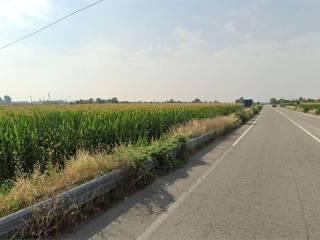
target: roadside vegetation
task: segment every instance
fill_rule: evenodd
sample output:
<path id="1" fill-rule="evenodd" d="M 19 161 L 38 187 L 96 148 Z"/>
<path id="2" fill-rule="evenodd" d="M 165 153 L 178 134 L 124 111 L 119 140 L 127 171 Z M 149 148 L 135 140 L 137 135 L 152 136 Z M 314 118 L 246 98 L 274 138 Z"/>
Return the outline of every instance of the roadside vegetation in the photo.
<path id="1" fill-rule="evenodd" d="M 160 106 L 122 106 L 117 110 L 111 108 L 81 111 L 73 109 L 65 109 L 58 112 L 48 112 L 36 109 L 22 113 L 18 111 L 8 115 L 3 115 L 7 121 L 7 126 L 11 126 L 9 119 L 16 124 L 21 124 L 20 128 L 29 126 L 28 132 L 17 131 L 14 136 L 28 138 L 28 134 L 35 134 L 34 138 L 39 137 L 45 137 L 41 133 L 53 141 L 57 141 L 48 146 L 58 146 L 58 147 L 44 151 L 39 151 L 41 158 L 32 159 L 32 165 L 27 168 L 19 168 L 19 164 L 15 162 L 15 168 L 14 177 L 5 179 L 2 183 L 0 189 L 0 217 L 26 207 L 90 180 L 102 174 L 124 167 L 137 171 L 145 164 L 153 159 L 158 160 L 165 171 L 171 171 L 183 164 L 183 160 L 173 158 L 171 153 L 173 149 L 182 149 L 187 140 L 214 130 L 220 135 L 247 121 L 262 108 L 258 105 L 245 110 L 241 105 L 207 104 L 196 105 L 192 104 L 171 106 L 166 105 Z M 82 127 L 77 126 L 77 130 L 81 132 L 78 136 L 68 123 L 74 120 L 72 112 L 76 114 L 77 123 Z M 73 154 L 68 155 L 49 153 L 53 151 L 63 151 L 66 147 L 75 148 Z M 71 136 L 79 138 L 71 140 L 76 146 L 63 142 L 60 146 L 59 133 L 68 140 Z M 28 141 L 20 141 L 14 138 L 18 147 L 6 151 L 19 151 Z M 110 142 L 108 132 L 113 130 L 114 142 Z M 40 146 L 30 145 L 36 148 L 24 148 L 24 151 L 41 149 Z M 30 163 L 29 158 L 17 158 L 24 163 Z M 5 128 L 3 124 L 1 128 L 9 132 L 10 128 Z M 39 125 L 45 129 L 36 131 Z M 82 141 L 86 141 L 90 143 L 81 145 Z M 47 125 L 42 123 L 38 118 L 45 121 Z M 86 132 L 82 132 L 84 127 L 88 128 Z M 24 121 L 16 120 L 21 116 Z M 28 156 L 36 156 L 30 152 Z M 35 120 L 37 124 L 30 121 Z M 100 126 L 104 124 L 109 127 Z M 68 133 L 63 133 L 63 129 Z"/>
<path id="2" fill-rule="evenodd" d="M 280 107 L 286 108 L 299 111 L 306 113 L 317 114 L 315 115 L 320 115 L 320 99 L 305 98 L 301 97 L 300 98 L 292 100 L 282 99 L 277 100 L 276 98 L 269 99 L 271 104 L 276 104 L 280 105 Z"/>
<path id="3" fill-rule="evenodd" d="M 313 114 L 320 115 L 320 101 L 305 102 L 293 101 L 288 101 L 280 103 L 280 106 L 283 107 L 288 108 L 306 113 L 310 113 Z"/>

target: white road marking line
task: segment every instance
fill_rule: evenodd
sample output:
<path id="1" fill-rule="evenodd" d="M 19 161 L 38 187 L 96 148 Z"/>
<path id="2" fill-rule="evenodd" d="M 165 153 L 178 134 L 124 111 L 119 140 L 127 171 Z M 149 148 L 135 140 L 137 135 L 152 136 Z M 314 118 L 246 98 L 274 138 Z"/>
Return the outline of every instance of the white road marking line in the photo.
<path id="1" fill-rule="evenodd" d="M 318 138 L 302 126 L 296 122 L 280 111 L 276 109 L 277 112 L 283 116 L 288 120 L 301 129 L 315 140 L 319 143 L 320 143 L 320 139 Z"/>
<path id="2" fill-rule="evenodd" d="M 214 163 L 212 165 L 204 174 L 200 176 L 194 184 L 190 187 L 188 191 L 184 192 L 174 203 L 170 205 L 168 209 L 164 212 L 148 227 L 144 233 L 137 238 L 137 240 L 147 240 L 160 226 L 180 205 L 184 202 L 197 187 L 209 176 L 218 165 L 219 163 L 223 161 L 226 156 L 231 152 L 236 145 L 237 144 L 232 144 L 220 158 Z M 245 132 L 246 133 L 250 132 L 249 131 L 254 125 L 261 117 L 262 113 L 261 114 L 254 122 L 254 124 L 249 127 Z M 241 139 L 247 134 L 242 134 L 235 142 L 239 142 L 240 137 Z"/>
<path id="3" fill-rule="evenodd" d="M 236 146 L 245 136 L 250 130 L 257 122 L 262 116 L 263 115 L 263 111 L 260 115 L 252 124 L 237 140 L 233 143 L 233 146 Z"/>

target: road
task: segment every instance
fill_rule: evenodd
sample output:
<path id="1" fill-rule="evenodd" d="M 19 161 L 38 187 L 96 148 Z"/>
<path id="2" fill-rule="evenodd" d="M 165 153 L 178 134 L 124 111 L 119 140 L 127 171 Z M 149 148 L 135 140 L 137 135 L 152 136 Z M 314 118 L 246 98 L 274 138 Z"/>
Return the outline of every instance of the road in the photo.
<path id="1" fill-rule="evenodd" d="M 140 240 L 151 239 L 159 240 L 188 239 L 320 239 L 320 118 L 308 115 L 290 110 L 266 106 L 258 119 L 242 127 L 230 135 L 220 139 L 192 157 L 188 165 L 176 171 L 158 179 L 152 184 L 143 190 L 136 193 L 95 219 L 64 236 L 64 238 L 89 239 L 136 239 Z"/>

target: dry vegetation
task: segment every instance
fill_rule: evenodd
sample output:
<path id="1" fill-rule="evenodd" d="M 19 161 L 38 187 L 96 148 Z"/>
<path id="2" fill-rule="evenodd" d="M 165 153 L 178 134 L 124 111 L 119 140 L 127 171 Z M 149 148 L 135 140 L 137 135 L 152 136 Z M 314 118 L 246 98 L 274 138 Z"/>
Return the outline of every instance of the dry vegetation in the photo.
<path id="1" fill-rule="evenodd" d="M 225 116 L 209 119 L 200 119 L 192 120 L 184 124 L 174 127 L 170 130 L 170 134 L 173 136 L 184 136 L 188 139 L 204 134 L 212 130 L 215 130 L 218 134 L 222 134 L 227 127 L 232 125 L 237 121 L 239 121 L 239 118 L 238 118 L 233 114 L 229 116 Z"/>
<path id="2" fill-rule="evenodd" d="M 305 113 L 309 113 L 313 114 L 320 115 L 320 102 L 317 101 L 313 102 L 298 102 L 292 101 L 294 102 L 290 102 L 282 103 L 280 105 L 281 107 L 285 107 L 290 109 L 300 111 Z"/>

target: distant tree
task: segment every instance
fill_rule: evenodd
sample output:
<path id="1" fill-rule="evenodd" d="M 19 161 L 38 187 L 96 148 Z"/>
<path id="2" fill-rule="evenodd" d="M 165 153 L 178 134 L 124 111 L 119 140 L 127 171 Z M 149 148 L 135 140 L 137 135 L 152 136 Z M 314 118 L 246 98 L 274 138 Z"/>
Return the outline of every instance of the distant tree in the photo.
<path id="1" fill-rule="evenodd" d="M 297 100 L 300 102 L 305 102 L 307 100 L 305 98 L 301 97 Z"/>
<path id="2" fill-rule="evenodd" d="M 3 104 L 5 102 L 0 96 L 0 104 Z"/>
<path id="3" fill-rule="evenodd" d="M 271 98 L 270 101 L 271 104 L 277 104 L 278 102 L 276 98 Z"/>
<path id="4" fill-rule="evenodd" d="M 235 102 L 241 104 L 243 104 L 244 100 L 243 96 L 242 98 L 241 96 L 238 100 L 237 98 Z"/>
<path id="5" fill-rule="evenodd" d="M 202 102 L 199 98 L 195 98 L 192 102 L 193 103 L 201 103 Z"/>
<path id="6" fill-rule="evenodd" d="M 12 101 L 11 97 L 7 95 L 4 96 L 4 101 L 6 104 L 10 104 Z"/>
<path id="7" fill-rule="evenodd" d="M 113 97 L 111 100 L 111 103 L 119 103 L 119 99 L 118 101 L 117 97 Z"/>
<path id="8" fill-rule="evenodd" d="M 96 99 L 96 103 L 104 103 L 106 101 L 104 99 L 98 98 Z"/>
<path id="9" fill-rule="evenodd" d="M 117 97 L 112 97 L 114 98 L 108 99 L 105 101 L 108 103 L 119 103 L 119 99 L 118 101 Z"/>

